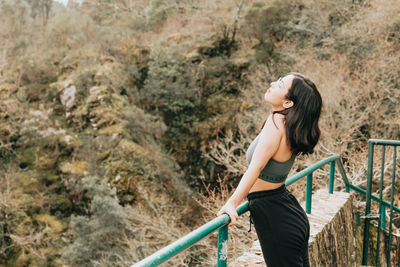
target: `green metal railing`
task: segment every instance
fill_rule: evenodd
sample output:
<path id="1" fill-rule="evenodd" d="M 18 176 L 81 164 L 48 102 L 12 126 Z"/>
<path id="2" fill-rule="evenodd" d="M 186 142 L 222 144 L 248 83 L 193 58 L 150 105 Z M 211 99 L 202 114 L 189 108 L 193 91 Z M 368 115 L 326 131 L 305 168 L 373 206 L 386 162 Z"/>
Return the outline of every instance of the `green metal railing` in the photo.
<path id="1" fill-rule="evenodd" d="M 227 255 L 228 225 L 230 221 L 230 217 L 226 214 L 223 214 L 200 227 L 176 241 L 158 251 L 130 267 L 145 267 L 156 266 L 164 262 L 175 255 L 184 250 L 205 237 L 218 230 L 218 241 L 217 264 L 218 267 L 225 267 L 227 264 Z M 327 164 L 330 163 L 329 188 L 329 193 L 332 194 L 334 188 L 335 166 L 337 166 L 345 186 L 345 191 L 348 192 L 352 189 L 358 192 L 365 194 L 368 192 L 354 185 L 349 182 L 342 162 L 338 155 L 334 155 L 320 161 L 292 176 L 284 183 L 288 186 L 305 177 L 307 177 L 306 182 L 306 213 L 310 214 L 311 212 L 313 172 Z M 391 204 L 374 195 L 370 194 L 370 199 L 380 201 L 381 205 L 389 207 L 393 210 L 400 212 L 399 208 L 395 207 Z M 248 211 L 248 203 L 247 201 L 238 206 L 237 211 L 239 216 Z"/>
<path id="2" fill-rule="evenodd" d="M 400 209 L 393 205 L 395 192 L 395 183 L 397 156 L 397 146 L 400 146 L 400 141 L 388 140 L 370 139 L 368 143 L 368 164 L 367 179 L 366 202 L 364 228 L 363 251 L 362 265 L 368 265 L 368 246 L 370 230 L 370 220 L 378 219 L 376 256 L 376 266 L 380 266 L 380 246 L 381 228 L 383 231 L 386 227 L 386 207 L 390 208 L 388 242 L 388 249 L 386 253 L 386 262 L 387 266 L 391 266 L 390 261 L 392 242 L 392 225 L 393 211 L 400 213 Z M 390 203 L 383 200 L 384 166 L 385 168 L 385 155 L 387 146 L 393 147 L 393 166 L 391 186 L 391 199 Z M 378 145 L 382 147 L 381 171 L 379 187 L 379 199 L 372 194 L 373 162 L 374 156 L 374 147 Z M 376 200 L 379 204 L 379 213 L 375 215 L 370 214 L 371 210 L 371 199 Z M 399 244 L 398 266 L 400 267 L 400 246 Z"/>

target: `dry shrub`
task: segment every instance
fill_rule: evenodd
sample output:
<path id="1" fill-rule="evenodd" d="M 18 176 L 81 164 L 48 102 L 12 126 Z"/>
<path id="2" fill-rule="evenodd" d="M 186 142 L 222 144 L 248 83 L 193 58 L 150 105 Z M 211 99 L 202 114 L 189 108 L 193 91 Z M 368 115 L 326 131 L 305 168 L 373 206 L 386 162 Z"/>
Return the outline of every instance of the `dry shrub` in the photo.
<path id="1" fill-rule="evenodd" d="M 84 177 L 81 186 L 85 190 L 86 200 L 89 200 L 87 216 L 74 216 L 71 221 L 71 228 L 70 235 L 66 235 L 71 241 L 69 245 L 64 248 L 62 253 L 65 261 L 82 266 L 103 266 L 107 265 L 124 266 L 136 262 L 145 257 L 148 253 L 161 248 L 180 237 L 182 228 L 176 214 L 180 212 L 179 208 L 170 204 L 169 197 L 164 193 L 148 190 L 149 183 L 139 181 L 137 185 L 143 193 L 141 202 L 134 206 L 120 206 L 115 190 L 111 189 L 107 183 L 95 177 Z M 187 255 L 183 254 L 175 260 L 181 260 Z"/>
<path id="2" fill-rule="evenodd" d="M 89 46 L 93 46 L 101 37 L 100 29 L 96 26 L 93 20 L 88 16 L 86 16 L 77 10 L 73 9 L 67 9 L 63 15 L 59 14 L 51 18 L 45 30 L 45 44 L 47 49 L 49 48 L 54 49 L 59 52 L 60 49 L 72 50 L 77 49 L 84 49 Z M 37 41 L 43 41 L 42 39 Z"/>
<path id="3" fill-rule="evenodd" d="M 154 192 L 149 192 L 144 196 L 142 204 L 136 205 L 133 209 L 136 218 L 133 222 L 137 234 L 135 239 L 128 242 L 131 251 L 136 251 L 137 260 L 141 259 L 150 254 L 180 238 L 202 224 L 215 218 L 218 211 L 225 203 L 232 192 L 228 185 L 226 176 L 224 179 L 218 179 L 220 188 L 209 189 L 211 188 L 204 183 L 204 185 L 207 196 L 203 195 L 198 196 L 195 200 L 197 204 L 201 207 L 200 213 L 198 207 L 196 214 L 196 221 L 198 225 L 194 226 L 190 229 L 181 225 L 178 214 L 189 212 L 193 216 L 194 210 L 186 210 L 182 211 L 180 208 L 169 205 L 161 195 L 155 195 Z M 167 261 L 166 266 L 215 266 L 217 259 L 217 231 L 210 235 L 181 253 Z M 228 251 L 228 262 L 232 261 L 246 251 L 251 244 L 256 240 L 256 234 L 254 228 L 249 234 L 248 229 L 249 227 L 248 212 L 240 217 L 236 226 L 229 228 Z"/>
<path id="4" fill-rule="evenodd" d="M 47 205 L 45 196 L 41 193 L 31 188 L 35 196 L 35 199 L 27 193 L 27 188 L 23 189 L 22 183 L 32 183 L 27 187 L 31 187 L 36 182 L 27 181 L 27 177 L 34 181 L 35 174 L 31 173 L 24 177 L 17 178 L 17 166 L 13 165 L 6 170 L 1 170 L 0 175 L 0 181 L 3 186 L 0 189 L 0 264 L 13 264 L 22 266 L 28 264 L 46 265 L 50 258 L 54 259 L 59 251 L 61 245 L 60 238 L 58 234 L 62 230 L 63 226 L 60 221 L 49 215 L 33 217 L 29 216 L 36 210 L 41 210 Z M 46 247 L 51 244 L 51 248 Z"/>
<path id="5" fill-rule="evenodd" d="M 109 237 L 108 244 L 116 241 L 119 245 L 120 253 L 110 253 L 110 250 L 102 251 L 106 244 L 101 244 L 101 248 L 93 251 L 100 257 L 86 256 L 92 266 L 126 266 L 139 261 L 144 258 L 182 237 L 184 233 L 188 233 L 193 230 L 188 228 L 182 221 L 182 214 L 187 212 L 192 218 L 194 213 L 201 214 L 201 211 L 196 204 L 195 209 L 182 208 L 181 206 L 171 204 L 170 197 L 167 191 L 161 192 L 157 190 L 149 190 L 149 182 L 138 181 L 136 185 L 141 191 L 141 199 L 133 206 L 119 207 L 119 217 L 123 216 L 127 222 L 121 222 L 123 227 L 118 230 L 112 224 L 101 229 L 97 229 L 88 236 L 88 240 L 83 241 L 90 245 L 86 248 L 92 250 L 99 245 L 97 235 L 106 235 L 108 230 L 119 231 L 117 236 Z M 201 241 L 171 259 L 164 264 L 166 266 L 191 266 L 202 259 L 207 257 L 206 251 L 209 246 L 209 241 Z M 86 219 L 90 222 L 92 226 L 76 225 L 76 229 L 83 229 L 78 231 L 87 234 L 91 233 L 84 230 L 94 226 L 100 214 L 93 214 Z M 79 248 L 82 244 L 76 241 L 69 246 L 68 250 Z M 77 259 L 75 255 L 67 251 L 73 258 L 80 261 L 84 258 Z M 107 209 L 101 212 L 106 215 L 111 212 Z M 103 183 L 99 188 L 108 191 Z M 196 218 L 196 222 L 199 223 L 199 218 Z M 118 205 L 114 200 L 113 205 Z M 106 221 L 101 224 L 108 224 Z M 122 207 L 123 213 L 120 212 Z M 115 208 L 113 212 L 117 212 Z"/>
<path id="6" fill-rule="evenodd" d="M 220 138 L 208 144 L 209 150 L 205 155 L 205 157 L 213 161 L 213 162 L 226 168 L 227 175 L 237 176 L 243 174 L 247 167 L 244 161 L 244 154 L 243 145 L 245 141 L 244 136 L 240 136 L 238 140 L 234 140 L 232 132 L 228 130 L 228 132 L 224 138 Z M 210 180 L 214 179 L 211 176 Z"/>
<path id="7" fill-rule="evenodd" d="M 195 213 L 194 209 L 182 208 L 176 205 L 172 205 L 167 196 L 168 192 L 161 192 L 149 191 L 146 184 L 139 185 L 143 191 L 141 202 L 134 206 L 132 211 L 137 218 L 134 223 L 134 227 L 138 233 L 135 239 L 131 239 L 129 243 L 131 250 L 136 252 L 136 261 L 140 260 L 173 242 L 177 240 L 194 229 L 199 226 L 199 218 L 192 215 Z M 168 266 L 188 266 L 190 262 L 196 261 L 199 256 L 204 257 L 204 249 L 207 243 L 200 242 L 169 260 L 166 264 Z M 181 218 L 183 213 L 187 213 L 196 218 L 197 225 L 189 228 L 182 223 Z M 197 207 L 197 215 L 202 213 Z"/>
<path id="8" fill-rule="evenodd" d="M 242 6 L 245 1 L 239 0 L 232 1 L 228 0 L 208 0 L 204 1 L 171 1 L 168 3 L 174 11 L 170 14 L 168 16 L 157 34 L 150 31 L 144 32 L 139 41 L 144 45 L 151 45 L 158 42 L 160 40 L 164 40 L 171 42 L 179 43 L 181 47 L 189 48 L 192 47 L 193 43 L 202 42 L 221 30 L 225 26 L 232 27 L 240 14 Z"/>
<path id="9" fill-rule="evenodd" d="M 395 83 L 397 72 L 394 62 L 399 60 L 400 56 L 398 52 L 394 52 L 391 48 L 391 43 L 381 42 L 387 33 L 389 23 L 385 22 L 382 18 L 386 16 L 391 17 L 400 8 L 393 2 L 392 8 L 375 1 L 370 1 L 371 7 L 365 7 L 358 12 L 341 27 L 331 34 L 330 38 L 333 42 L 326 42 L 321 48 L 317 47 L 295 51 L 293 46 L 282 45 L 282 49 L 286 50 L 296 61 L 292 69 L 303 73 L 310 77 L 317 85 L 323 98 L 324 104 L 321 120 L 322 137 L 318 151 L 341 154 L 349 163 L 357 165 L 360 163 L 352 160 L 357 152 L 365 155 L 365 150 L 368 138 L 383 138 L 394 139 L 399 138 L 398 111 L 395 107 L 399 105 L 399 98 Z M 358 53 L 365 53 L 357 50 L 351 44 L 347 44 L 347 52 L 339 53 L 331 44 L 337 39 L 345 39 L 350 36 L 365 36 L 364 42 L 372 43 L 374 49 L 363 56 Z M 324 50 L 329 56 L 329 60 L 315 58 L 319 50 Z M 319 3 L 311 2 L 306 2 L 309 8 Z M 316 23 L 327 23 L 317 19 Z M 320 12 L 320 17 L 325 13 Z"/>

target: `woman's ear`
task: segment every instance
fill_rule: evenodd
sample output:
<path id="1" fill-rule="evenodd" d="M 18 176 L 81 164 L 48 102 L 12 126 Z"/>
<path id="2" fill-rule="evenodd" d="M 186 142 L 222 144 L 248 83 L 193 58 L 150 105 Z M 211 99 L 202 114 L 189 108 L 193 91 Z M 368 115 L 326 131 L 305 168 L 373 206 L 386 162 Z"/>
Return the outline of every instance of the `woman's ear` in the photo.
<path id="1" fill-rule="evenodd" d="M 285 109 L 293 107 L 294 103 L 293 101 L 289 100 L 285 100 L 283 104 L 283 106 Z"/>

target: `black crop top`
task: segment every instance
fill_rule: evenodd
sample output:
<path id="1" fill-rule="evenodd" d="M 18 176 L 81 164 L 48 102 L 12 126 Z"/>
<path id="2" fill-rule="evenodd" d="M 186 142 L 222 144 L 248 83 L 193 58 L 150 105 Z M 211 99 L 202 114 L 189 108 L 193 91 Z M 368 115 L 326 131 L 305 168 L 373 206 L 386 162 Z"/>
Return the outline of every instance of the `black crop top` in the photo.
<path id="1" fill-rule="evenodd" d="M 259 178 L 265 181 L 276 183 L 280 183 L 285 181 L 292 166 L 296 157 L 294 153 L 293 153 L 290 159 L 284 162 L 280 162 L 275 160 L 271 158 L 261 172 Z M 246 160 L 248 164 L 250 164 L 253 154 L 259 139 L 261 132 L 252 142 L 246 152 Z"/>

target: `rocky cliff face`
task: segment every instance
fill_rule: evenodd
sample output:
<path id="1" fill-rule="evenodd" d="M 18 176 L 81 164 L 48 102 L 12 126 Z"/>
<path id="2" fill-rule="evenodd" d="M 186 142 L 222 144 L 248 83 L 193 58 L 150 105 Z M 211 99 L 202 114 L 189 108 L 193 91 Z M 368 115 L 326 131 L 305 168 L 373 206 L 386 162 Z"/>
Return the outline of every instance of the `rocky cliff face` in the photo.
<path id="1" fill-rule="evenodd" d="M 2 119 L 0 127 L 2 145 L 1 149 L 4 172 L 2 196 L 5 198 L 1 208 L 3 236 L 1 243 L 5 250 L 1 252 L 3 261 L 21 266 L 30 263 L 59 262 L 60 251 L 68 242 L 68 223 L 72 214 L 90 217 L 88 208 L 92 200 L 81 185 L 82 180 L 95 175 L 105 182 L 103 186 L 114 188 L 118 197 L 117 205 L 123 206 L 138 203 L 149 208 L 159 202 L 169 200 L 171 204 L 190 206 L 190 190 L 181 179 L 178 167 L 172 157 L 168 155 L 157 141 L 165 130 L 165 125 L 156 117 L 148 114 L 132 103 L 130 97 L 121 92 L 121 88 L 114 84 L 121 82 L 116 74 L 123 71 L 122 66 L 108 59 L 99 63 L 84 67 L 77 66 L 74 70 L 60 71 L 57 81 L 52 83 L 21 87 L 5 83 L 0 84 L 1 110 Z M 68 69 L 68 64 L 61 64 L 61 69 Z M 51 248 L 45 244 L 53 244 Z"/>

